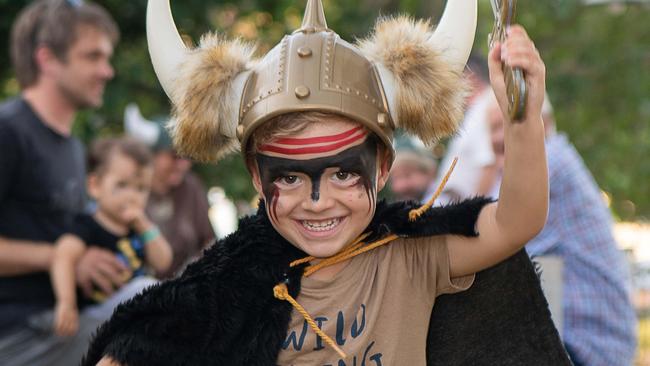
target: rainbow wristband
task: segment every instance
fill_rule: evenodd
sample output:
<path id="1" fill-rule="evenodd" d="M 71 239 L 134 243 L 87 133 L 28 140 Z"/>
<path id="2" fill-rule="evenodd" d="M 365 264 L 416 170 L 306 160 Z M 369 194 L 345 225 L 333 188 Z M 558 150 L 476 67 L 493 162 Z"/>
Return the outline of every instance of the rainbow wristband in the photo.
<path id="1" fill-rule="evenodd" d="M 159 237 L 161 233 L 160 232 L 159 228 L 155 226 L 152 227 L 141 234 L 141 237 L 144 243 L 146 244 Z"/>

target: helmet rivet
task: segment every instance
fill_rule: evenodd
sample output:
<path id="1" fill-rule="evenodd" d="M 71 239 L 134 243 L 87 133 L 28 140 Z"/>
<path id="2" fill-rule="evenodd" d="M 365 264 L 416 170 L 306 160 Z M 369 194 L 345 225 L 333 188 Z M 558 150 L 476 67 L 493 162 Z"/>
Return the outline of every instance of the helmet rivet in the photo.
<path id="1" fill-rule="evenodd" d="M 243 124 L 239 124 L 237 127 L 236 132 L 238 140 L 242 141 L 241 140 L 243 139 L 244 131 L 244 126 Z"/>
<path id="2" fill-rule="evenodd" d="M 304 99 L 308 97 L 310 94 L 310 89 L 307 87 L 303 85 L 302 85 L 295 88 L 295 93 L 296 97 L 300 99 Z"/>
<path id="3" fill-rule="evenodd" d="M 388 115 L 385 113 L 379 113 L 377 116 L 377 121 L 380 126 L 380 127 L 384 128 L 387 127 L 388 123 Z"/>
<path id="4" fill-rule="evenodd" d="M 302 58 L 310 57 L 312 54 L 312 50 L 308 47 L 302 46 L 304 47 L 300 47 L 297 51 L 298 55 Z"/>

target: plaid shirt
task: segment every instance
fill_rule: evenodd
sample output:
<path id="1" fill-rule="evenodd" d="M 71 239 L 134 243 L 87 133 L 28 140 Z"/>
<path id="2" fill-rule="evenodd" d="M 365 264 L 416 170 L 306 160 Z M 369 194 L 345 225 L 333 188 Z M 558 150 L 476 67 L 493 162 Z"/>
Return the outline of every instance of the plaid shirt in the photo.
<path id="1" fill-rule="evenodd" d="M 632 366 L 636 345 L 636 315 L 630 299 L 630 287 L 629 269 L 623 253 L 618 249 L 612 233 L 612 222 L 610 214 L 602 199 L 597 185 L 577 152 L 564 135 L 556 135 L 547 139 L 546 145 L 548 160 L 550 191 L 550 203 L 548 220 L 543 231 L 526 246 L 529 256 L 552 255 L 563 258 L 564 266 L 563 310 L 564 314 L 563 337 L 568 350 L 577 365 L 601 366 Z"/>

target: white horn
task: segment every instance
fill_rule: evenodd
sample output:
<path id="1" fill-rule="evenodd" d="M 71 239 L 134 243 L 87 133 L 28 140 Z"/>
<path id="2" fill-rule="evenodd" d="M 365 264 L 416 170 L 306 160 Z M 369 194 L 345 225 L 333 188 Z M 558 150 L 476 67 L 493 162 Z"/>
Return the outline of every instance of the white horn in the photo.
<path id="1" fill-rule="evenodd" d="M 160 135 L 161 129 L 156 122 L 148 120 L 142 116 L 141 112 L 137 104 L 131 103 L 126 106 L 124 117 L 124 129 L 127 135 L 132 137 L 145 144 L 148 146 L 154 146 Z"/>
<path id="2" fill-rule="evenodd" d="M 437 49 L 441 51 L 441 56 L 451 65 L 457 68 L 458 71 L 462 71 L 469 57 L 474 41 L 477 23 L 477 0 L 448 0 L 442 17 L 434 33 L 430 39 L 430 44 Z"/>
<path id="3" fill-rule="evenodd" d="M 169 0 L 148 0 L 146 26 L 148 46 L 150 55 L 155 72 L 163 88 L 171 100 L 172 83 L 178 71 L 179 66 L 185 58 L 188 51 L 179 34 L 172 15 Z"/>

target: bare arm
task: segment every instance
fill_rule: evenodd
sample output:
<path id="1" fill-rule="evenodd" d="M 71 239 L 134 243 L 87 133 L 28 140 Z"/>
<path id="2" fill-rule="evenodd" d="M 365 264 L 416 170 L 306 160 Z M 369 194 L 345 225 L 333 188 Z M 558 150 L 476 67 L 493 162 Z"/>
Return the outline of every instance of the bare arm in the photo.
<path id="1" fill-rule="evenodd" d="M 78 262 L 84 253 L 86 246 L 79 238 L 73 235 L 66 234 L 57 241 L 50 271 L 51 279 L 55 295 L 57 300 L 57 304 L 64 304 L 70 307 L 76 307 L 76 292 L 75 269 Z"/>
<path id="2" fill-rule="evenodd" d="M 494 47 L 489 56 L 491 82 L 505 121 L 505 164 L 499 202 L 487 206 L 481 211 L 477 223 L 478 238 L 450 236 L 449 241 L 450 268 L 452 277 L 471 274 L 491 266 L 505 259 L 520 249 L 543 228 L 546 220 L 548 205 L 548 177 L 544 144 L 544 129 L 541 117 L 541 107 L 543 102 L 545 87 L 545 66 L 533 44 L 522 27 L 513 25 L 510 30 L 509 37 L 505 44 L 507 50 L 504 54 L 505 62 L 511 66 L 520 67 L 525 71 L 528 90 L 527 111 L 522 123 L 513 123 L 507 119 L 507 105 L 501 58 L 501 44 Z"/>
<path id="3" fill-rule="evenodd" d="M 83 255 L 85 250 L 85 244 L 77 237 L 73 235 L 65 234 L 57 241 L 50 271 L 50 276 L 56 299 L 54 323 L 54 330 L 57 335 L 62 336 L 72 336 L 77 332 L 79 324 L 75 280 L 75 270 L 77 263 Z"/>
<path id="4" fill-rule="evenodd" d="M 149 240 L 145 244 L 145 256 L 147 264 L 151 266 L 158 274 L 168 269 L 172 262 L 172 253 L 171 246 L 158 230 L 154 224 L 141 212 L 139 217 L 133 221 L 133 226 L 137 233 L 141 235 L 150 230 L 155 230 L 158 232 L 157 236 Z"/>
<path id="5" fill-rule="evenodd" d="M 172 262 L 172 252 L 171 247 L 162 234 L 159 234 L 156 238 L 151 240 L 145 244 L 145 254 L 147 263 L 155 269 L 156 273 L 161 273 L 168 269 Z"/>
<path id="6" fill-rule="evenodd" d="M 54 250 L 53 245 L 46 243 L 39 243 L 31 241 L 16 240 L 0 237 L 0 276 L 13 276 L 27 274 L 35 272 L 44 272 L 49 270 Z"/>

